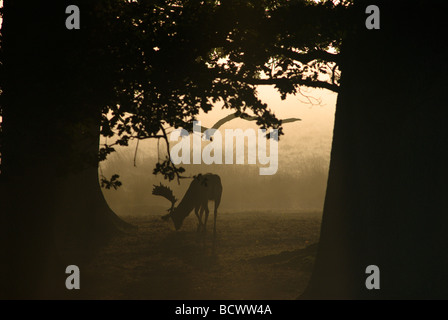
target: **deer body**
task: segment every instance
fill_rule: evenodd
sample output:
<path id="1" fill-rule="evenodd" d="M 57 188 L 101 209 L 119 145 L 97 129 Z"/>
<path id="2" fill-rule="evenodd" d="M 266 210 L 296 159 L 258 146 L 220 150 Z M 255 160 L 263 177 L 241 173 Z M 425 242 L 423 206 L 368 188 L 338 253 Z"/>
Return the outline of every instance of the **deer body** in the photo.
<path id="1" fill-rule="evenodd" d="M 171 218 L 177 231 L 180 229 L 185 218 L 194 210 L 198 220 L 198 227 L 197 231 L 201 231 L 205 232 L 209 214 L 208 201 L 214 201 L 214 234 L 216 234 L 216 226 L 217 210 L 221 201 L 222 189 L 221 178 L 217 175 L 208 173 L 204 175 L 200 174 L 194 178 L 184 196 L 177 207 L 172 206 L 169 213 L 161 218 L 166 219 Z M 202 221 L 203 214 L 205 211 L 204 221 Z"/>

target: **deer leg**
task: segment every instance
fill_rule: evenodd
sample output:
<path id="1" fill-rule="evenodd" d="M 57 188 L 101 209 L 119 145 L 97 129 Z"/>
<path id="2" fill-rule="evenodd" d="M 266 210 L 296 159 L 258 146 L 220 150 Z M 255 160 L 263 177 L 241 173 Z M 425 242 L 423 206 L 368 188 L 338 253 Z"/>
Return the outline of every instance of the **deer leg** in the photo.
<path id="1" fill-rule="evenodd" d="M 217 211 L 217 206 L 215 201 L 214 216 L 214 230 L 213 232 L 215 238 L 216 235 L 216 227 Z"/>
<path id="2" fill-rule="evenodd" d="M 203 231 L 205 234 L 206 230 L 206 226 L 209 214 L 208 201 L 205 205 L 205 215 L 204 220 Z"/>
<path id="3" fill-rule="evenodd" d="M 198 206 L 199 207 L 195 207 L 195 215 L 196 215 L 198 220 L 197 231 L 198 232 L 200 231 L 202 224 L 202 219 L 199 214 L 199 210 L 201 208 Z M 202 214 L 201 215 L 202 217 Z"/>
<path id="4" fill-rule="evenodd" d="M 203 221 L 202 219 L 204 211 L 204 208 L 201 204 L 199 214 L 200 225 L 200 229 L 199 227 L 198 231 L 203 231 L 205 228 L 205 222 L 201 222 Z"/>

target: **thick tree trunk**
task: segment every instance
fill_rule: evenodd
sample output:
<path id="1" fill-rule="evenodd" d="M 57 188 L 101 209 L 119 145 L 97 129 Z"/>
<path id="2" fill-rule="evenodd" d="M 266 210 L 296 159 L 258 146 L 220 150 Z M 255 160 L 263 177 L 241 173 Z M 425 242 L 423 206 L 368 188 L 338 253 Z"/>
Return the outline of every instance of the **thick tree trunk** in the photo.
<path id="1" fill-rule="evenodd" d="M 111 211 L 103 197 L 98 181 L 98 163 L 99 123 L 105 83 L 95 68 L 98 57 L 91 53 L 93 23 L 86 13 L 83 22 L 87 28 L 69 31 L 65 27 L 65 8 L 69 3 L 40 2 L 33 3 L 16 0 L 5 1 L 2 47 L 3 51 L 2 90 L 3 126 L 2 171 L 0 213 L 2 230 L 1 249 L 0 293 L 2 298 L 50 298 L 67 297 L 68 291 L 65 287 L 65 267 L 70 264 L 81 265 L 92 255 L 96 244 L 116 232 L 134 230 Z M 81 6 L 84 13 L 93 12 L 92 5 L 87 1 Z"/>
<path id="2" fill-rule="evenodd" d="M 301 298 L 314 299 L 361 299 L 448 298 L 448 217 L 446 210 L 448 172 L 447 168 L 448 110 L 444 97 L 448 84 L 448 52 L 443 35 L 447 30 L 446 13 L 447 5 L 441 1 L 392 1 L 376 2 L 381 11 L 381 30 L 368 30 L 364 27 L 365 9 L 372 1 L 358 1 L 357 21 L 343 47 L 342 82 L 337 107 L 329 177 L 318 254 L 314 272 L 308 288 Z M 380 270 L 380 290 L 368 290 L 365 285 L 368 265 L 377 265 Z"/>

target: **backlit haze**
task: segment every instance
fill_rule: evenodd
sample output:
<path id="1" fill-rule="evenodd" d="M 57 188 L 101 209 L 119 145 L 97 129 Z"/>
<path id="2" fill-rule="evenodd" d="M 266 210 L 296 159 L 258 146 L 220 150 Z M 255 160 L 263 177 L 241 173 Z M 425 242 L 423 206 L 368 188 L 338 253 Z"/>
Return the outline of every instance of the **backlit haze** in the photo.
<path id="1" fill-rule="evenodd" d="M 304 94 L 311 97 L 312 104 L 303 95 L 289 96 L 283 102 L 274 87 L 264 86 L 258 89 L 259 97 L 266 103 L 279 119 L 300 118 L 301 121 L 283 124 L 284 134 L 280 138 L 278 149 L 278 172 L 274 175 L 259 175 L 258 166 L 267 166 L 258 164 L 247 164 L 247 156 L 244 164 L 181 165 L 186 169 L 185 176 L 190 176 L 200 173 L 212 172 L 221 175 L 223 187 L 223 194 L 220 208 L 220 212 L 251 211 L 281 211 L 322 210 L 327 180 L 337 94 L 324 89 L 301 89 Z M 120 216 L 135 215 L 162 214 L 170 207 L 167 200 L 151 194 L 153 184 L 162 183 L 171 187 L 176 197 L 181 199 L 192 179 L 182 179 L 179 186 L 176 180 L 169 182 L 162 177 L 153 175 L 152 172 L 158 158 L 165 159 L 165 141 L 160 140 L 159 153 L 156 139 L 148 139 L 139 142 L 135 168 L 134 157 L 136 142 L 132 141 L 128 147 L 116 147 L 117 152 L 111 154 L 106 161 L 100 163 L 100 170 L 107 178 L 116 172 L 124 185 L 117 190 L 104 190 L 105 197 L 113 210 Z M 197 117 L 202 125 L 208 128 L 212 127 L 216 122 L 235 111 L 220 108 L 221 104 L 217 103 L 214 109 L 206 114 L 202 113 Z M 251 128 L 258 129 L 254 121 L 235 119 L 218 128 L 224 137 L 224 129 L 244 129 Z M 207 144 L 203 141 L 202 148 Z M 245 144 L 247 150 L 247 138 Z"/>

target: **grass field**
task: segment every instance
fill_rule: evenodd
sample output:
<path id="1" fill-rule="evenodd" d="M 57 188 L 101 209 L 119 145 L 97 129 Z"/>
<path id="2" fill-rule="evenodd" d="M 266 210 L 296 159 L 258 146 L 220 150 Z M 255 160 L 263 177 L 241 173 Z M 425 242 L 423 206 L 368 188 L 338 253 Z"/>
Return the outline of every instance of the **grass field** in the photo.
<path id="1" fill-rule="evenodd" d="M 212 218 L 209 222 L 205 242 L 196 232 L 196 217 L 192 214 L 187 217 L 181 230 L 176 232 L 171 221 L 161 221 L 160 216 L 132 217 L 122 217 L 127 221 L 140 227 L 137 234 L 120 236 L 116 238 L 98 253 L 93 261 L 83 270 L 82 285 L 85 298 L 100 299 L 295 299 L 304 289 L 309 279 L 314 261 L 321 223 L 321 212 L 276 213 L 272 212 L 242 212 L 240 213 L 220 213 L 218 217 L 216 242 L 213 246 Z"/>

